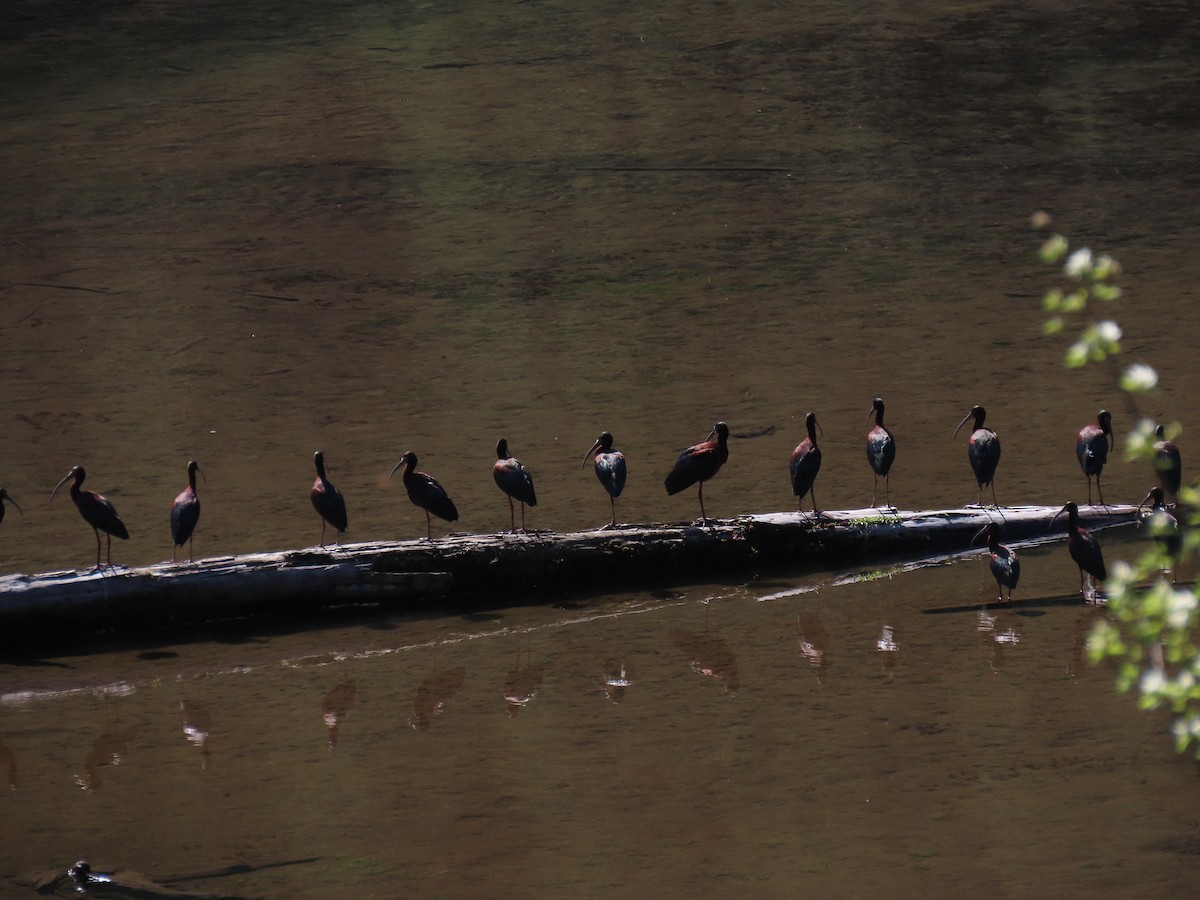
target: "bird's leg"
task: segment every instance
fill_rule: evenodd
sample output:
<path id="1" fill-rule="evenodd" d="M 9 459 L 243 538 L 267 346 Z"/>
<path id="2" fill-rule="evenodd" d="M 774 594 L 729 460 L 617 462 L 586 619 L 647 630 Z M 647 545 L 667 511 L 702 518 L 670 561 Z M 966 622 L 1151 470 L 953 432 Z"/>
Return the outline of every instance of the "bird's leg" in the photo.
<path id="1" fill-rule="evenodd" d="M 101 543 L 98 529 L 94 528 L 94 532 L 97 546 L 97 552 L 96 569 L 98 570 L 102 568 L 101 559 Z"/>
<path id="2" fill-rule="evenodd" d="M 890 503 L 890 472 L 885 478 L 885 499 L 886 507 L 890 509 L 892 507 Z"/>
<path id="3" fill-rule="evenodd" d="M 515 524 L 515 511 L 512 498 L 510 495 L 508 499 L 510 507 L 510 533 L 516 533 Z"/>
<path id="4" fill-rule="evenodd" d="M 991 483 L 991 487 L 993 498 L 993 506 L 998 508 L 998 503 L 995 492 L 994 481 Z M 1010 589 L 1010 600 L 1011 598 L 1011 587 Z"/>
<path id="5" fill-rule="evenodd" d="M 1102 489 L 1100 481 L 1100 474 L 1098 473 L 1096 477 L 1097 492 L 1098 492 L 1101 507 L 1102 506 L 1106 506 L 1105 502 L 1103 499 Z M 1090 501 L 1090 494 L 1089 499 Z"/>
<path id="6" fill-rule="evenodd" d="M 877 489 L 878 475 L 875 473 L 874 478 L 873 491 L 871 507 L 873 508 L 877 508 Z"/>
<path id="7" fill-rule="evenodd" d="M 427 540 L 432 541 L 431 528 L 431 520 L 430 515 L 428 510 L 426 510 L 427 526 Z"/>
<path id="8" fill-rule="evenodd" d="M 703 481 L 700 481 L 698 490 L 699 502 L 701 509 L 701 524 L 707 524 L 708 520 L 703 503 Z"/>
<path id="9" fill-rule="evenodd" d="M 1084 571 L 1081 567 L 1079 570 L 1080 580 L 1080 592 L 1086 602 L 1087 597 L 1085 583 L 1085 576 Z"/>
<path id="10" fill-rule="evenodd" d="M 193 552 L 193 548 L 192 539 L 189 535 L 189 563 L 192 563 L 194 561 Z"/>
<path id="11" fill-rule="evenodd" d="M 810 489 L 810 498 L 813 505 L 813 509 L 814 517 L 818 517 L 820 513 L 815 500 L 815 486 Z"/>
<path id="12" fill-rule="evenodd" d="M 323 516 L 322 519 L 322 527 L 320 540 L 320 544 L 321 548 L 324 548 L 325 544 L 324 545 L 325 527 L 325 521 Z"/>
<path id="13" fill-rule="evenodd" d="M 612 514 L 612 518 L 610 523 L 610 527 L 615 529 L 617 526 L 615 510 L 615 498 L 610 495 L 610 503 Z"/>
<path id="14" fill-rule="evenodd" d="M 526 532 L 525 512 L 526 506 L 522 500 L 521 504 L 522 516 L 522 527 L 521 532 L 524 533 Z"/>
<path id="15" fill-rule="evenodd" d="M 1087 481 L 1089 493 L 1088 505 L 1092 505 L 1092 497 L 1091 493 L 1092 479 L 1092 475 L 1087 475 Z"/>
<path id="16" fill-rule="evenodd" d="M 107 565 L 110 569 L 112 567 L 111 556 L 111 535 L 106 534 L 107 540 Z"/>
<path id="17" fill-rule="evenodd" d="M 172 553 L 172 557 L 171 562 L 174 563 L 176 562 L 176 553 L 177 547 L 173 544 Z"/>

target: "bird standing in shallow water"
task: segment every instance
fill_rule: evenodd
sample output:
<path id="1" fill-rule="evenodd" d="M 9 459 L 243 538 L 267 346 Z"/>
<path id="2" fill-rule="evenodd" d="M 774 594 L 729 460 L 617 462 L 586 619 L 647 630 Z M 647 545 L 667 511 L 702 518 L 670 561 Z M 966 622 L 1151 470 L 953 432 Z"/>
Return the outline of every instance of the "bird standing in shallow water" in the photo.
<path id="1" fill-rule="evenodd" d="M 1100 476 L 1110 450 L 1110 440 L 1113 434 L 1110 412 L 1102 409 L 1098 414 L 1096 424 L 1089 424 L 1079 431 L 1076 443 L 1076 452 L 1080 466 L 1088 480 L 1089 499 L 1087 504 L 1091 505 L 1091 482 L 1094 475 L 1101 506 L 1104 502 L 1100 482 Z"/>
<path id="2" fill-rule="evenodd" d="M 1159 479 L 1163 492 L 1173 497 L 1177 497 L 1181 482 L 1182 473 L 1181 454 L 1174 442 L 1166 438 L 1164 425 L 1157 425 L 1155 431 L 1157 440 L 1154 445 L 1153 465 Z"/>
<path id="3" fill-rule="evenodd" d="M 348 527 L 347 511 L 343 497 L 336 487 L 327 479 L 323 451 L 315 451 L 314 460 L 317 475 L 310 493 L 310 498 L 313 506 L 322 519 L 322 527 L 320 546 L 325 547 L 324 540 L 326 522 L 336 529 L 337 535 L 336 542 L 340 545 L 340 536 Z"/>
<path id="4" fill-rule="evenodd" d="M 868 434 L 866 446 L 867 458 L 875 474 L 872 502 L 871 507 L 877 507 L 877 485 L 879 476 L 885 477 L 885 503 L 890 508 L 890 469 L 895 459 L 896 447 L 894 436 L 883 424 L 885 408 L 883 400 L 877 396 L 873 402 L 872 410 L 868 413 L 867 422 L 873 413 L 875 417 L 875 425 Z"/>
<path id="5" fill-rule="evenodd" d="M 667 476 L 664 482 L 668 495 L 673 495 L 695 484 L 699 484 L 699 501 L 701 509 L 701 523 L 708 523 L 703 501 L 703 483 L 715 476 L 728 458 L 729 452 L 727 442 L 729 434 L 728 426 L 723 422 L 716 422 L 705 441 L 687 448 L 680 454 L 672 470 Z"/>
<path id="6" fill-rule="evenodd" d="M 808 436 L 797 445 L 790 458 L 790 473 L 793 492 L 798 499 L 799 511 L 803 511 L 803 497 L 807 494 L 811 495 L 814 516 L 820 514 L 815 499 L 815 481 L 821 465 L 821 452 L 816 439 L 816 433 L 819 426 L 814 413 L 807 412 L 805 419 Z"/>
<path id="7" fill-rule="evenodd" d="M 86 475 L 85 469 L 80 466 L 75 466 L 56 486 L 50 496 L 51 502 L 58 490 L 69 479 L 74 479 L 70 489 L 70 496 L 84 520 L 94 529 L 97 546 L 96 570 L 101 568 L 101 544 L 99 536 L 100 531 L 105 531 L 107 538 L 107 566 L 111 568 L 111 540 L 113 536 L 126 540 L 130 538 L 127 529 L 110 501 L 96 492 L 80 490 Z"/>
<path id="8" fill-rule="evenodd" d="M 189 546 L 189 562 L 193 561 L 191 539 L 200 514 L 200 503 L 196 491 L 196 473 L 200 471 L 198 464 L 195 460 L 190 460 L 187 465 L 188 487 L 175 498 L 170 515 L 171 530 L 173 543 L 172 562 L 176 562 L 176 550 L 186 542 Z"/>
<path id="9" fill-rule="evenodd" d="M 498 487 L 507 495 L 510 507 L 510 530 L 515 534 L 515 511 L 513 503 L 514 499 L 521 503 L 522 515 L 522 533 L 525 529 L 525 506 L 535 507 L 537 503 L 532 474 L 519 460 L 509 454 L 506 438 L 498 441 L 496 448 L 497 459 L 493 467 L 493 477 Z"/>
<path id="10" fill-rule="evenodd" d="M 23 516 L 23 512 L 14 498 L 11 497 L 5 489 L 0 488 L 0 522 L 3 521 L 5 511 L 3 503 L 6 500 L 19 510 L 17 511 Z"/>
<path id="11" fill-rule="evenodd" d="M 1080 573 L 1080 593 L 1087 601 L 1088 593 L 1084 574 L 1092 576 L 1092 593 L 1093 597 L 1098 589 L 1096 582 L 1103 582 L 1106 578 L 1106 569 L 1099 542 L 1079 522 L 1078 506 L 1071 500 L 1053 517 L 1056 519 L 1065 512 L 1068 516 L 1067 544 L 1070 555 L 1077 565 Z"/>
<path id="12" fill-rule="evenodd" d="M 982 506 L 982 489 L 985 484 L 992 487 L 993 505 L 997 506 L 994 484 L 994 476 L 1001 454 L 1001 444 L 994 430 L 984 427 L 986 412 L 982 406 L 975 405 L 959 424 L 955 432 L 955 437 L 967 421 L 974 418 L 974 425 L 968 446 L 968 459 L 977 481 L 979 490 L 977 506 Z"/>
<path id="13" fill-rule="evenodd" d="M 972 543 L 986 532 L 988 538 L 989 560 L 989 568 L 997 583 L 999 594 L 998 603 L 1011 603 L 1011 595 L 1019 580 L 1020 572 L 1020 563 L 1017 553 L 999 542 L 1000 527 L 997 523 L 991 522 L 977 533 Z M 1008 600 L 1004 598 L 1003 587 L 1009 587 Z"/>
<path id="14" fill-rule="evenodd" d="M 457 521 L 459 516 L 456 507 L 446 491 L 436 479 L 426 473 L 414 471 L 418 461 L 415 452 L 407 451 L 391 471 L 389 480 L 401 466 L 406 466 L 402 479 L 410 500 L 415 505 L 425 511 L 427 522 L 427 539 L 432 540 L 430 513 L 434 514 L 449 522 Z"/>
<path id="15" fill-rule="evenodd" d="M 581 464 L 581 468 L 586 464 L 588 456 L 593 454 L 594 469 L 598 479 L 610 497 L 612 519 L 605 528 L 616 528 L 615 499 L 621 495 L 626 479 L 626 461 L 622 452 L 613 448 L 613 436 L 609 432 L 603 431 L 585 455 Z"/>

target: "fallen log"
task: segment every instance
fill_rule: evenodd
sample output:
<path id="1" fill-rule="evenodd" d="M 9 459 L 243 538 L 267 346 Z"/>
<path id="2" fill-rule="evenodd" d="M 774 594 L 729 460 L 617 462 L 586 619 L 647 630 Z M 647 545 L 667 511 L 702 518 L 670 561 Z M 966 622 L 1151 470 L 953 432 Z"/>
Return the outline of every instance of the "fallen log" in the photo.
<path id="1" fill-rule="evenodd" d="M 573 592 L 746 576 L 768 569 L 810 569 L 972 549 L 972 537 L 991 520 L 1002 521 L 1006 541 L 1018 541 L 1066 532 L 1062 520 L 1052 523 L 1058 507 L 1035 506 L 908 512 L 871 509 L 809 513 L 766 513 L 700 524 L 633 525 L 574 533 L 455 535 L 440 539 L 366 543 L 205 559 L 193 563 L 4 576 L 0 580 L 0 648 L 11 650 L 52 637 L 169 630 L 197 623 L 268 615 L 292 617 L 338 606 L 385 605 L 405 608 L 439 602 L 543 602 Z M 1138 509 L 1131 506 L 1085 507 L 1080 516 L 1091 530 L 1135 523 Z"/>

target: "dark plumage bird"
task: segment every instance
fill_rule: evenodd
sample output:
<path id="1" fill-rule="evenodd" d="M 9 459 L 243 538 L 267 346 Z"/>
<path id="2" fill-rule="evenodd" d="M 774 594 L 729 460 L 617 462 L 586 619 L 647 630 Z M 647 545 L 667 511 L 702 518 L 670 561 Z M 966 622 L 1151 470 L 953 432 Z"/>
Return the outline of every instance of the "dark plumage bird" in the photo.
<path id="1" fill-rule="evenodd" d="M 427 473 L 414 471 L 418 461 L 415 452 L 407 451 L 391 471 L 389 479 L 404 465 L 405 469 L 401 477 L 410 500 L 415 505 L 425 511 L 427 522 L 427 538 L 432 541 L 430 513 L 449 522 L 457 521 L 459 517 L 457 509 L 446 491 L 439 482 Z"/>
<path id="2" fill-rule="evenodd" d="M 6 500 L 19 510 L 17 511 L 23 516 L 23 512 L 14 498 L 11 497 L 5 489 L 0 488 L 0 522 L 3 521 L 5 510 L 3 503 Z"/>
<path id="3" fill-rule="evenodd" d="M 1163 491 L 1173 497 L 1177 497 L 1181 482 L 1182 473 L 1181 454 L 1174 442 L 1166 438 L 1164 426 L 1158 425 L 1155 432 L 1157 440 L 1154 445 L 1153 465 L 1158 477 Z"/>
<path id="4" fill-rule="evenodd" d="M 875 425 L 868 434 L 866 446 L 867 458 L 875 474 L 872 502 L 871 507 L 877 507 L 877 485 L 879 477 L 885 477 L 885 502 L 890 508 L 890 469 L 895 459 L 896 447 L 894 436 L 883 424 L 885 408 L 883 400 L 877 396 L 873 402 L 872 411 L 868 413 L 867 422 L 874 415 Z"/>
<path id="5" fill-rule="evenodd" d="M 196 473 L 200 471 L 198 464 L 195 460 L 190 460 L 187 465 L 188 487 L 176 497 L 171 508 L 170 519 L 173 544 L 172 562 L 176 561 L 176 550 L 187 542 L 189 546 L 189 562 L 192 562 L 192 548 L 191 543 L 193 532 L 200 516 L 200 503 L 196 491 Z"/>
<path id="6" fill-rule="evenodd" d="M 817 443 L 816 433 L 819 426 L 814 413 L 808 412 L 805 419 L 808 436 L 797 445 L 790 458 L 790 473 L 793 492 L 798 497 L 798 505 L 801 512 L 803 508 L 803 497 L 807 494 L 811 494 L 814 515 L 820 514 L 815 499 L 814 483 L 821 465 L 821 451 Z"/>
<path id="7" fill-rule="evenodd" d="M 347 511 L 343 497 L 336 487 L 328 480 L 322 451 L 315 451 L 314 460 L 317 475 L 310 493 L 312 505 L 321 517 L 322 525 L 320 544 L 323 548 L 326 523 L 335 528 L 337 535 L 336 541 L 340 544 L 340 536 L 348 527 Z"/>
<path id="8" fill-rule="evenodd" d="M 990 557 L 989 568 L 997 583 L 999 593 L 998 603 L 1011 603 L 1012 590 L 1016 587 L 1020 576 L 1020 563 L 1017 553 L 999 541 L 1000 533 L 1000 525 L 992 521 L 974 537 L 973 542 L 986 533 Z M 1004 598 L 1003 587 L 1009 587 L 1008 600 Z"/>
<path id="9" fill-rule="evenodd" d="M 1097 417 L 1097 424 L 1089 424 L 1079 431 L 1076 443 L 1076 452 L 1081 468 L 1088 479 L 1089 505 L 1091 505 L 1091 481 L 1094 476 L 1101 505 L 1104 503 L 1100 482 L 1101 473 L 1111 447 L 1112 430 L 1111 415 L 1109 411 L 1101 409 Z"/>
<path id="10" fill-rule="evenodd" d="M 1143 524 L 1147 526 L 1164 554 L 1172 561 L 1172 567 L 1179 557 L 1182 546 L 1182 540 L 1177 519 L 1167 508 L 1164 501 L 1164 493 L 1161 487 L 1154 486 L 1138 506 L 1139 512 L 1150 502 L 1150 512 Z"/>
<path id="11" fill-rule="evenodd" d="M 493 476 L 497 485 L 508 497 L 510 508 L 510 530 L 515 533 L 515 512 L 513 501 L 521 502 L 522 516 L 522 531 L 525 531 L 525 506 L 535 507 L 537 503 L 532 474 L 519 460 L 509 454 L 506 438 L 498 441 L 496 448 L 497 460 L 493 467 Z"/>
<path id="12" fill-rule="evenodd" d="M 75 466 L 56 486 L 50 496 L 51 502 L 58 490 L 69 479 L 74 479 L 70 488 L 70 496 L 84 520 L 94 529 L 97 546 L 97 556 L 96 569 L 101 568 L 101 545 L 99 534 L 102 530 L 107 535 L 107 565 L 111 567 L 111 540 L 114 536 L 125 541 L 130 535 L 112 503 L 97 492 L 80 490 L 86 475 L 85 469 L 80 466 Z"/>
<path id="13" fill-rule="evenodd" d="M 588 456 L 593 454 L 594 469 L 598 479 L 610 497 L 612 516 L 611 522 L 606 527 L 615 528 L 617 524 L 615 512 L 615 499 L 621 495 L 625 484 L 627 472 L 625 458 L 622 452 L 613 448 L 613 436 L 609 432 L 603 431 L 585 455 L 581 464 L 581 468 L 586 464 Z"/>
<path id="14" fill-rule="evenodd" d="M 982 488 L 986 485 L 991 485 L 993 497 L 993 505 L 997 506 L 994 484 L 994 476 L 1001 454 L 1001 444 L 994 430 L 984 427 L 986 412 L 982 406 L 975 405 L 959 424 L 955 432 L 955 437 L 967 421 L 974 418 L 974 425 L 968 446 L 968 459 L 978 484 L 978 505 L 982 506 Z"/>
<path id="15" fill-rule="evenodd" d="M 703 502 L 703 483 L 715 476 L 728 459 L 729 452 L 727 443 L 729 434 L 728 426 L 723 422 L 717 422 L 705 440 L 684 450 L 678 458 L 672 470 L 666 477 L 664 482 L 667 493 L 673 495 L 695 484 L 699 484 L 699 501 L 701 509 L 701 522 L 708 522 Z"/>
<path id="16" fill-rule="evenodd" d="M 1085 573 L 1093 578 L 1093 593 L 1096 587 L 1096 582 L 1103 582 L 1106 578 L 1106 569 L 1099 542 L 1079 522 L 1078 506 L 1071 500 L 1053 517 L 1056 519 L 1065 512 L 1068 516 L 1067 543 L 1070 555 L 1077 565 L 1080 573 L 1080 592 L 1087 600 L 1087 593 L 1085 581 Z"/>

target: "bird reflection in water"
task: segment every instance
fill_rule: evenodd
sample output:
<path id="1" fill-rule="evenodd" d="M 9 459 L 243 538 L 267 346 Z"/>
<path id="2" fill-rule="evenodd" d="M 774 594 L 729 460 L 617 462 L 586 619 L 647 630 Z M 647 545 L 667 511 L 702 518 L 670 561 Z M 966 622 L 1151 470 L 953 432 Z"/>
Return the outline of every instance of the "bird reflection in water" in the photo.
<path id="1" fill-rule="evenodd" d="M 697 674 L 715 678 L 725 683 L 726 690 L 730 693 L 736 693 L 740 687 L 737 659 L 727 643 L 719 636 L 708 632 L 698 633 L 678 631 L 671 635 L 672 642 L 685 658 L 690 666 Z"/>
<path id="2" fill-rule="evenodd" d="M 427 730 L 433 718 L 440 716 L 449 702 L 462 686 L 465 678 L 465 667 L 458 666 L 438 672 L 424 680 L 418 687 L 412 706 L 412 715 L 409 720 L 410 727 L 419 731 Z"/>
<path id="3" fill-rule="evenodd" d="M 632 669 L 624 658 L 609 664 L 602 683 L 604 692 L 608 700 L 614 703 L 621 703 L 625 697 L 626 690 L 634 684 Z"/>
<path id="4" fill-rule="evenodd" d="M 516 662 L 516 667 L 506 675 L 503 694 L 507 704 L 509 717 L 513 718 L 536 697 L 541 687 L 544 675 L 544 666 L 540 662 L 534 666 L 531 662 L 531 651 L 527 649 L 525 653 L 525 666 L 521 666 L 521 648 L 518 640 Z"/>
<path id="5" fill-rule="evenodd" d="M 108 728 L 95 740 L 84 761 L 84 773 L 76 776 L 76 784 L 84 790 L 97 790 L 101 785 L 100 768 L 106 766 L 115 766 L 119 765 L 131 742 L 138 732 L 138 726 L 131 725 L 121 728 Z"/>
<path id="6" fill-rule="evenodd" d="M 209 746 L 209 739 L 211 728 L 211 717 L 204 705 L 184 699 L 180 701 L 182 719 L 182 729 L 185 737 L 190 743 L 199 748 L 202 760 L 202 769 L 207 769 L 211 761 L 211 756 Z"/>
<path id="7" fill-rule="evenodd" d="M 1005 651 L 1019 643 L 1021 639 L 1020 625 L 1015 613 L 1008 609 L 1001 609 L 993 614 L 987 607 L 981 607 L 978 614 L 977 633 L 990 649 L 990 661 L 993 671 L 997 670 L 1005 664 Z"/>
<path id="8" fill-rule="evenodd" d="M 10 790 L 15 790 L 17 786 L 17 764 L 15 756 L 10 747 L 0 738 L 0 767 L 7 769 L 7 783 Z"/>
<path id="9" fill-rule="evenodd" d="M 327 729 L 327 740 L 329 749 L 334 751 L 338 742 L 338 730 L 340 724 L 354 707 L 356 688 L 356 682 L 346 676 L 324 696 L 322 703 L 322 716 Z"/>
<path id="10" fill-rule="evenodd" d="M 819 684 L 824 685 L 828 667 L 828 660 L 825 649 L 828 643 L 828 638 L 824 627 L 816 613 L 810 612 L 797 616 L 798 640 L 801 653 L 807 659 L 810 666 L 815 672 Z"/>
<path id="11" fill-rule="evenodd" d="M 884 623 L 880 635 L 875 641 L 876 650 L 881 656 L 885 671 L 893 668 L 900 649 L 893 626 Z"/>

